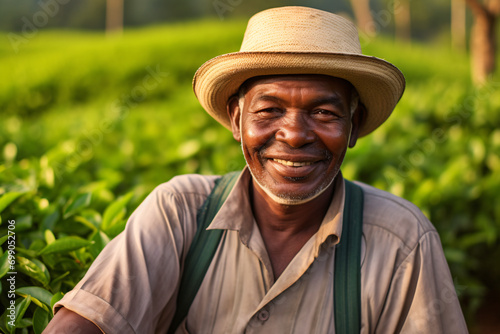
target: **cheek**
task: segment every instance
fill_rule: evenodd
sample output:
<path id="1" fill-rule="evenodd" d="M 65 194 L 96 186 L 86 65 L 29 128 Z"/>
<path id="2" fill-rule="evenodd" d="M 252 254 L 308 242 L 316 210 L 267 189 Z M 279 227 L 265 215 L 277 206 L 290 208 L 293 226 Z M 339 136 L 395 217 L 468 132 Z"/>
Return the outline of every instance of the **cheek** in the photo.
<path id="1" fill-rule="evenodd" d="M 325 145 L 328 151 L 333 154 L 334 158 L 343 158 L 346 152 L 348 146 L 349 138 L 349 133 L 345 131 L 339 130 L 331 130 L 330 132 L 326 132 L 318 135 L 320 136 L 322 141 Z"/>
<path id="2" fill-rule="evenodd" d="M 266 145 L 273 136 L 273 131 L 268 127 L 264 125 L 258 125 L 247 122 L 246 124 L 242 124 L 241 130 L 242 129 L 241 135 L 243 140 L 249 151 L 255 151 L 261 148 Z"/>

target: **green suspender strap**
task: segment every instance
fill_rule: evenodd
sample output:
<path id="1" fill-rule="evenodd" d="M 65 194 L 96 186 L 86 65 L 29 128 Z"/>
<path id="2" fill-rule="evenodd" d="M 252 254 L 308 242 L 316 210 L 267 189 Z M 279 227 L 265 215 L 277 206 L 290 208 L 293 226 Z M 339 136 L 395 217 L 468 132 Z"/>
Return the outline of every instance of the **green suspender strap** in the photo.
<path id="1" fill-rule="evenodd" d="M 343 215 L 342 233 L 340 241 L 335 251 L 334 286 L 334 315 L 336 334 L 352 333 L 360 334 L 361 324 L 361 275 L 360 271 L 361 265 L 361 251 L 363 208 L 363 192 L 361 187 L 345 179 L 345 201 Z"/>
<path id="2" fill-rule="evenodd" d="M 346 189 L 342 237 L 340 242 L 337 246 L 335 258 L 334 289 L 334 311 L 336 334 L 359 334 L 361 325 L 360 286 L 360 263 L 363 203 L 363 193 L 360 187 L 346 180 Z M 168 333 L 173 334 L 186 316 L 208 269 L 222 236 L 223 230 L 206 230 L 229 194 L 240 172 L 234 172 L 225 175 L 217 181 L 213 190 L 198 212 L 197 221 L 198 227 L 185 261 L 183 274 L 181 280 L 177 301 L 177 308 Z"/>
<path id="3" fill-rule="evenodd" d="M 233 172 L 224 175 L 216 181 L 215 185 L 212 191 L 197 213 L 197 230 L 193 239 L 185 260 L 183 272 L 179 288 L 176 311 L 169 329 L 168 333 L 173 334 L 177 328 L 185 318 L 202 282 L 218 246 L 224 230 L 207 230 L 207 229 L 232 189 L 240 173 L 241 172 Z"/>

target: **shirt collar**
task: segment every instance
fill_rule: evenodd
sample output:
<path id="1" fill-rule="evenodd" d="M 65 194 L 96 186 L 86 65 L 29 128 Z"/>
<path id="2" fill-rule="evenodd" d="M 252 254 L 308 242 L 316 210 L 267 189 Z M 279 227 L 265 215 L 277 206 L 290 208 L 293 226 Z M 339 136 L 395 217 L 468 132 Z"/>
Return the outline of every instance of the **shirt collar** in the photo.
<path id="1" fill-rule="evenodd" d="M 239 231 L 240 239 L 244 244 L 248 246 L 248 242 L 252 233 L 255 222 L 250 203 L 249 186 L 251 179 L 251 175 L 247 167 L 245 167 L 236 182 L 232 190 L 211 223 L 207 229 L 222 229 Z"/>
<path id="2" fill-rule="evenodd" d="M 253 230 L 255 222 L 250 203 L 249 188 L 249 184 L 251 180 L 251 175 L 247 167 L 245 167 L 236 182 L 234 187 L 219 211 L 214 218 L 208 229 L 222 229 L 239 231 L 241 241 L 247 246 Z M 316 257 L 320 246 L 324 243 L 328 246 L 332 246 L 338 243 L 341 237 L 343 212 L 345 196 L 345 192 L 344 179 L 339 171 L 334 182 L 334 195 L 330 205 L 317 233 L 315 235 Z"/>

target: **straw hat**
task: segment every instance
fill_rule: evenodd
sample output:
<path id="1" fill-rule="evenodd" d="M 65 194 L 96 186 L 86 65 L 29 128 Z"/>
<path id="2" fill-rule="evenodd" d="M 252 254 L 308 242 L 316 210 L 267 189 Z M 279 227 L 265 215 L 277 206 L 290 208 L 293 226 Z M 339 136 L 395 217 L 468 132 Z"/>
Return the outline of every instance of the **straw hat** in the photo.
<path id="1" fill-rule="evenodd" d="M 231 128 L 226 109 L 227 100 L 237 92 L 241 84 L 249 78 L 265 75 L 300 74 L 323 74 L 348 80 L 357 90 L 361 101 L 367 109 L 367 116 L 360 130 L 360 136 L 367 135 L 383 123 L 390 115 L 402 95 L 405 85 L 404 76 L 395 66 L 381 59 L 362 54 L 356 27 L 348 20 L 340 16 L 325 11 L 304 7 L 293 6 L 269 9 L 256 14 L 249 20 L 240 51 L 219 56 L 208 61 L 199 68 L 193 79 L 193 89 L 203 108 L 220 123 L 229 129 Z"/>

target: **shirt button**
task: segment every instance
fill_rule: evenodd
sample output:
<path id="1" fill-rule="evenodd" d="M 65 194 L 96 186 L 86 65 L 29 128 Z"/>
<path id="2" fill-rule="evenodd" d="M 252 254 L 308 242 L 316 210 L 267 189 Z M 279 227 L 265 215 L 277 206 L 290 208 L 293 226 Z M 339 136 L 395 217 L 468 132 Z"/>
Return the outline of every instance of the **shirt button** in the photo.
<path id="1" fill-rule="evenodd" d="M 264 321 L 268 320 L 269 316 L 269 311 L 265 310 L 263 310 L 258 313 L 258 318 L 260 321 Z"/>

